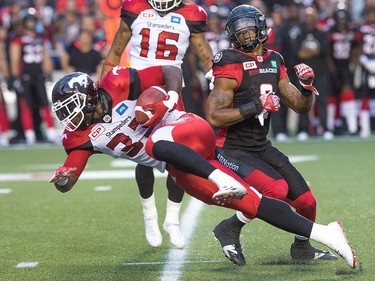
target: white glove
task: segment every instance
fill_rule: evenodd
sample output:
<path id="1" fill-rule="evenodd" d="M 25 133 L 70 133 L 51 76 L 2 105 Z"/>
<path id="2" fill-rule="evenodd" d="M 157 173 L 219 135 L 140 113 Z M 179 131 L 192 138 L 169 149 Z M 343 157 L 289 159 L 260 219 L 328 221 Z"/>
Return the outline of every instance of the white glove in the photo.
<path id="1" fill-rule="evenodd" d="M 209 90 L 212 90 L 214 87 L 214 83 L 213 85 L 215 77 L 213 75 L 213 71 L 212 69 L 210 70 L 205 74 L 205 78 L 210 81 L 209 86 Z"/>

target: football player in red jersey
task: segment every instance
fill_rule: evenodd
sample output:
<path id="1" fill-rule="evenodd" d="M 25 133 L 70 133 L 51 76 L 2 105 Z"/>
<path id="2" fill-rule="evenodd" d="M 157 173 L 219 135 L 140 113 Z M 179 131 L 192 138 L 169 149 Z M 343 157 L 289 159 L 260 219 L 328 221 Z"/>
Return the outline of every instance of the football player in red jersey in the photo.
<path id="1" fill-rule="evenodd" d="M 213 73 L 215 78 L 214 87 L 207 100 L 207 120 L 214 127 L 218 128 L 216 144 L 216 159 L 229 167 L 263 195 L 287 201 L 296 209 L 297 213 L 315 222 L 316 210 L 316 201 L 307 183 L 285 155 L 273 146 L 268 137 L 271 113 L 279 110 L 279 98 L 288 106 L 298 113 L 303 113 L 310 110 L 314 93 L 319 94 L 312 84 L 314 77 L 314 72 L 309 66 L 302 64 L 294 66 L 301 85 L 300 91 L 289 81 L 283 58 L 278 52 L 266 49 L 262 46 L 267 40 L 269 30 L 267 26 L 265 16 L 255 7 L 248 5 L 240 5 L 233 9 L 228 16 L 226 29 L 234 48 L 220 51 L 214 56 Z M 241 228 L 251 220 L 238 211 L 234 216 L 218 224 L 214 230 L 215 237 L 219 240 L 227 257 L 239 266 L 246 263 L 239 240 Z M 291 255 L 293 259 L 334 259 L 337 257 L 328 251 L 320 250 L 312 247 L 306 237 L 296 236 L 291 248 Z"/>
<path id="2" fill-rule="evenodd" d="M 187 49 L 190 45 L 195 54 L 204 62 L 204 71 L 208 73 L 212 66 L 212 51 L 205 37 L 207 15 L 203 8 L 195 4 L 189 3 L 184 3 L 180 0 L 130 0 L 122 2 L 121 13 L 121 22 L 109 51 L 103 63 L 102 76 L 113 66 L 118 65 L 125 48 L 129 43 L 130 53 L 130 67 L 137 69 L 143 69 L 150 66 L 161 65 L 173 65 L 180 68 Z M 154 176 L 152 168 L 137 164 L 136 171 L 136 178 L 139 190 L 143 209 L 146 238 L 150 245 L 157 248 L 162 242 L 162 238 L 158 224 L 158 217 L 153 190 Z M 179 214 L 184 191 L 177 186 L 169 176 L 167 180 L 168 195 L 166 215 L 163 225 L 164 230 L 169 234 L 171 243 L 178 248 L 183 248 L 185 243 L 179 227 Z"/>
<path id="3" fill-rule="evenodd" d="M 182 71 L 172 66 L 157 66 L 138 71 L 129 68 L 115 67 L 102 79 L 97 90 L 92 79 L 85 73 L 74 73 L 67 75 L 58 81 L 52 91 L 53 110 L 57 118 L 65 127 L 63 145 L 68 155 L 63 165 L 57 169 L 51 180 L 59 191 L 64 192 L 71 190 L 85 167 L 90 156 L 99 153 L 130 160 L 162 170 L 166 169 L 187 193 L 208 204 L 215 204 L 240 211 L 250 219 L 257 217 L 281 229 L 314 239 L 330 247 L 339 253 L 353 269 L 356 265 L 356 258 L 346 238 L 340 222 L 333 222 L 328 225 L 317 224 L 298 215 L 284 202 L 263 196 L 251 187 L 232 171 L 215 159 L 215 137 L 211 126 L 203 119 L 193 114 L 174 109 L 178 100 L 178 93 L 181 89 Z M 142 91 L 151 86 L 165 84 L 169 99 L 143 106 L 143 109 L 155 112 L 151 119 L 144 125 L 139 125 L 135 118 L 136 99 Z"/>

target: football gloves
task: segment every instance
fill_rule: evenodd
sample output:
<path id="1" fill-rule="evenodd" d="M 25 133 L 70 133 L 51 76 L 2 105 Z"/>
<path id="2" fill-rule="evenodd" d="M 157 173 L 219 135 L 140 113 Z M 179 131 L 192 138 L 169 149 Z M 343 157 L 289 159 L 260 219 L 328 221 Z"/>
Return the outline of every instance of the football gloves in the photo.
<path id="1" fill-rule="evenodd" d="M 177 92 L 173 91 L 168 91 L 168 94 L 166 99 L 152 104 L 143 106 L 142 109 L 146 111 L 147 110 L 153 112 L 153 116 L 146 122 L 141 126 L 146 127 L 151 127 L 155 126 L 159 123 L 160 123 L 163 118 L 167 112 L 171 112 L 172 111 L 176 108 L 179 96 Z"/>
<path id="2" fill-rule="evenodd" d="M 68 167 L 60 166 L 55 172 L 55 174 L 50 180 L 51 183 L 55 183 L 60 186 L 64 186 L 68 181 L 70 176 L 78 169 L 74 167 Z"/>
<path id="3" fill-rule="evenodd" d="M 280 98 L 276 95 L 273 93 L 268 93 L 266 94 L 261 94 L 260 96 L 260 100 L 262 104 L 263 110 L 267 112 L 275 112 L 279 110 L 280 106 Z"/>
<path id="4" fill-rule="evenodd" d="M 309 66 L 303 63 L 297 65 L 296 66 L 295 64 L 294 69 L 299 80 L 300 85 L 306 90 L 311 92 L 317 95 L 319 95 L 318 91 L 317 90 L 312 84 L 315 77 L 313 69 Z"/>

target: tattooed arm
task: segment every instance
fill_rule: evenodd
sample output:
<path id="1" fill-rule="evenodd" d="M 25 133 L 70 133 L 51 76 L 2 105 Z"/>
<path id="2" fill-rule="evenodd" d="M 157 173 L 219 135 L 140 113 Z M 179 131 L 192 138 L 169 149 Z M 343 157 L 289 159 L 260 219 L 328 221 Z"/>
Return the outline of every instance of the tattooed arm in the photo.
<path id="1" fill-rule="evenodd" d="M 212 62 L 211 60 L 213 56 L 213 53 L 211 48 L 207 40 L 206 41 L 205 33 L 193 33 L 192 32 L 190 41 L 193 52 L 201 59 L 204 65 L 204 73 L 207 73 L 212 67 Z"/>
<path id="2" fill-rule="evenodd" d="M 132 34 L 131 30 L 125 22 L 121 20 L 121 22 L 115 36 L 109 51 L 104 61 L 102 70 L 101 75 L 101 79 L 110 69 L 111 71 L 112 67 L 118 65 L 120 62 L 122 54 L 125 48 L 129 42 Z"/>
<path id="3" fill-rule="evenodd" d="M 290 81 L 288 77 L 286 77 L 279 81 L 278 88 L 278 95 L 281 99 L 284 104 L 289 107 L 297 113 L 300 114 L 307 113 L 311 108 L 313 99 L 313 95 L 306 96 L 302 94 L 301 93 L 294 85 L 290 83 Z"/>
<path id="4" fill-rule="evenodd" d="M 246 119 L 241 115 L 239 108 L 232 108 L 233 98 L 234 94 L 234 90 L 237 86 L 237 82 L 233 79 L 223 78 L 217 78 L 214 83 L 214 87 L 209 96 L 207 100 L 206 115 L 206 119 L 211 126 L 216 127 L 223 127 L 230 126 Z"/>

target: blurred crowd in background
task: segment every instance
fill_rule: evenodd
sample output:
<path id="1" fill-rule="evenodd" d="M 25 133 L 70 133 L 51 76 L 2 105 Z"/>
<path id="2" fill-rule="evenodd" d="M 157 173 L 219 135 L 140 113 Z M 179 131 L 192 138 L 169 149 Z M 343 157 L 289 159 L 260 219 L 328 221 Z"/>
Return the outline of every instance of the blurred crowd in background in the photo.
<path id="1" fill-rule="evenodd" d="M 291 112 L 284 106 L 272 116 L 272 135 L 278 141 L 285 141 L 294 136 L 301 142 L 315 135 L 329 141 L 338 135 L 358 135 L 362 138 L 368 138 L 375 129 L 375 0 L 355 0 L 350 1 L 338 0 L 247 0 L 227 1 L 229 0 L 205 1 L 184 1 L 193 2 L 203 7 L 208 15 L 206 37 L 212 48 L 214 54 L 221 49 L 228 48 L 230 44 L 224 30 L 227 15 L 232 8 L 241 4 L 249 4 L 256 7 L 267 16 L 268 26 L 274 28 L 265 46 L 283 54 L 291 82 L 299 87 L 293 69 L 294 65 L 303 62 L 312 66 L 316 75 L 314 84 L 321 94 L 315 98 L 315 107 L 309 114 L 298 116 Z M 117 7 L 109 6 L 117 1 L 84 0 L 1 0 L 0 7 L 0 146 L 22 143 L 32 145 L 38 142 L 58 143 L 61 129 L 57 128 L 51 115 L 50 106 L 49 88 L 60 75 L 74 71 L 86 72 L 98 81 L 102 62 L 112 41 L 120 19 L 120 0 Z M 186 110 L 204 116 L 205 112 L 205 101 L 209 92 L 209 83 L 204 77 L 202 62 L 190 51 L 187 51 L 183 67 L 185 86 L 183 93 Z M 126 51 L 121 64 L 128 66 Z M 23 54 L 22 48 L 28 52 Z"/>

